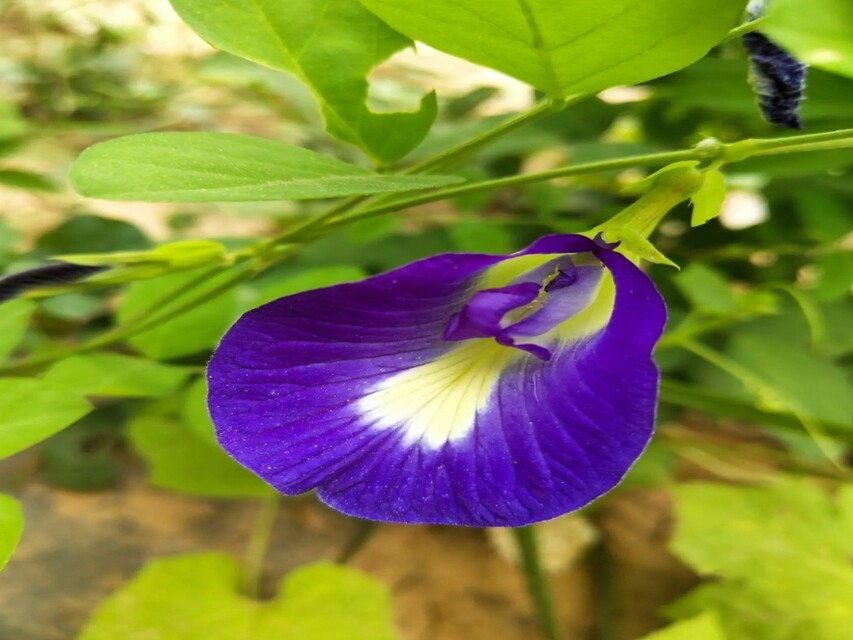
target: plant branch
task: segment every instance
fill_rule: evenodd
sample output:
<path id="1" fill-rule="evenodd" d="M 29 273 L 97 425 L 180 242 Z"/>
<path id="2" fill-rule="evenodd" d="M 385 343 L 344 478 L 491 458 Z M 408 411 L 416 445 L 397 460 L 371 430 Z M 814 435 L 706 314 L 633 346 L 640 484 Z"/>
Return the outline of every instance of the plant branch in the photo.
<path id="1" fill-rule="evenodd" d="M 332 220 L 326 224 L 327 228 L 335 228 L 348 223 L 420 205 L 465 195 L 501 188 L 581 175 L 648 166 L 661 166 L 680 161 L 709 161 L 721 164 L 738 162 L 754 156 L 763 156 L 788 153 L 847 148 L 853 147 L 853 128 L 840 131 L 765 139 L 750 139 L 730 144 L 726 144 L 715 141 L 711 144 L 699 144 L 690 149 L 639 155 L 562 167 L 550 170 L 488 180 L 436 190 L 432 192 L 358 210 Z"/>
<path id="2" fill-rule="evenodd" d="M 526 112 L 505 121 L 492 129 L 470 139 L 459 145 L 404 170 L 404 174 L 419 174 L 430 173 L 451 166 L 475 153 L 495 140 L 508 134 L 550 113 L 561 110 L 585 99 L 590 95 L 584 94 L 570 97 L 560 101 L 543 100 Z"/>

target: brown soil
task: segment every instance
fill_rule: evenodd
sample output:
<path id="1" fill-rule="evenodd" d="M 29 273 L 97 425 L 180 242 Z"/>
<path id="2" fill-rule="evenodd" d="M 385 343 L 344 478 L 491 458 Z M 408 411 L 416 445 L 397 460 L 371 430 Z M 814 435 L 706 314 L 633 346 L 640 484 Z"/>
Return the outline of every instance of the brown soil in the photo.
<path id="1" fill-rule="evenodd" d="M 24 503 L 27 531 L 14 557 L 0 578 L 0 638 L 11 640 L 71 640 L 98 602 L 134 574 L 150 558 L 162 555 L 216 550 L 241 555 L 257 506 L 247 502 L 198 500 L 156 490 L 135 479 L 119 491 L 91 494 L 64 491 L 31 481 L 19 495 Z M 378 527 L 349 563 L 378 578 L 392 589 L 397 624 L 403 640 L 524 640 L 537 638 L 536 625 L 520 570 L 496 553 L 481 530 L 385 525 Z M 602 626 L 612 629 L 614 640 L 632 640 L 662 624 L 656 610 L 693 584 L 694 578 L 664 550 L 671 522 L 667 496 L 653 491 L 625 491 L 610 498 L 598 507 L 595 518 L 602 532 L 603 545 L 579 565 L 550 576 L 563 637 L 592 640 Z M 285 501 L 273 536 L 266 563 L 271 585 L 286 571 L 313 560 L 338 558 L 364 526 L 320 505 L 310 498 Z"/>

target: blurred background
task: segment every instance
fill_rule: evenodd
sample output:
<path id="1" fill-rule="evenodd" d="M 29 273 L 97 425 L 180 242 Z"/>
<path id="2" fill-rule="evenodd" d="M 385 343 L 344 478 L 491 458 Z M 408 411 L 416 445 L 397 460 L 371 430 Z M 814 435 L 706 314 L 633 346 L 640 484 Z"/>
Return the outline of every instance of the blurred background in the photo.
<path id="1" fill-rule="evenodd" d="M 719 219 L 692 230 L 686 204 L 668 216 L 653 241 L 682 268 L 649 267 L 670 308 L 670 325 L 656 355 L 664 375 L 657 437 L 621 487 L 582 511 L 537 528 L 565 638 L 635 640 L 672 621 L 715 612 L 731 640 L 849 640 L 853 623 L 853 495 L 849 472 L 853 434 L 853 179 L 853 151 L 842 150 L 758 158 L 725 167 L 729 194 Z M 155 557 L 211 550 L 243 556 L 257 514 L 271 499 L 266 488 L 215 448 L 204 406 L 203 365 L 224 329 L 243 311 L 280 295 L 360 278 L 427 255 L 450 251 L 512 252 L 545 233 L 582 231 L 602 222 L 633 201 L 620 190 L 646 174 L 633 169 L 523 186 L 441 202 L 356 224 L 316 242 L 277 268 L 156 329 L 141 333 L 106 353 L 58 362 L 47 375 L 66 384 L 108 370 L 121 373 L 91 393 L 97 409 L 44 443 L 0 463 L 0 488 L 23 501 L 27 529 L 15 555 L 0 577 L 0 639 L 39 640 L 74 638 L 101 601 Z M 0 0 L 0 271 L 9 273 L 36 265 L 55 255 L 144 249 L 167 240 L 214 238 L 234 247 L 269 234 L 324 205 L 314 202 L 177 205 L 97 201 L 78 196 L 66 185 L 69 163 L 94 142 L 145 130 L 230 131 L 271 137 L 364 164 L 357 150 L 327 136 L 312 97 L 296 79 L 213 50 L 182 24 L 165 0 Z M 373 526 L 346 518 L 305 496 L 281 501 L 262 574 L 267 595 L 287 571 L 321 559 L 343 562 L 378 579 L 392 594 L 394 624 L 404 640 L 512 640 L 536 637 L 536 623 L 508 532 L 433 527 Z M 730 141 L 776 134 L 758 115 L 743 51 L 733 40 L 682 72 L 639 87 L 610 90 L 499 140 L 457 171 L 470 179 L 492 178 L 565 165 L 690 146 L 707 137 Z M 424 92 L 436 88 L 440 101 L 439 121 L 410 159 L 416 161 L 453 145 L 532 105 L 536 98 L 527 86 L 494 72 L 419 46 L 378 67 L 371 78 L 371 104 L 376 110 L 413 107 Z M 191 273 L 41 299 L 15 355 L 33 357 L 96 335 L 192 277 Z M 803 117 L 807 134 L 852 126 L 853 80 L 811 68 Z"/>

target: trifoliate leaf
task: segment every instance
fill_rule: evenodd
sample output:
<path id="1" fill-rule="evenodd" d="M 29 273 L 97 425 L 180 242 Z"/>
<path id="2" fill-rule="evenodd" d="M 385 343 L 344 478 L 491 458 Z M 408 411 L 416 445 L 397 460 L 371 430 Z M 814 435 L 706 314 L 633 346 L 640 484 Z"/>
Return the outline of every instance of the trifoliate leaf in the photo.
<path id="1" fill-rule="evenodd" d="M 675 616 L 692 616 L 704 611 L 715 612 L 728 638 L 746 638 L 756 640 L 846 640 L 853 625 L 853 567 L 849 564 L 853 546 L 853 518 L 848 517 L 849 488 L 833 499 L 815 485 L 805 481 L 784 480 L 762 487 L 741 487 L 702 483 L 685 484 L 675 489 L 677 526 L 672 546 L 679 558 L 703 574 L 714 577 L 714 582 L 701 587 L 668 609 Z"/>
<path id="2" fill-rule="evenodd" d="M 254 601 L 239 592 L 240 568 L 230 557 L 220 554 L 204 554 L 157 559 L 151 562 L 132 580 L 103 603 L 77 640 L 124 640 L 150 638 L 160 640 L 393 640 L 397 637 L 391 626 L 389 596 L 386 589 L 371 578 L 343 566 L 321 563 L 300 567 L 284 578 L 279 593 L 272 600 Z"/>

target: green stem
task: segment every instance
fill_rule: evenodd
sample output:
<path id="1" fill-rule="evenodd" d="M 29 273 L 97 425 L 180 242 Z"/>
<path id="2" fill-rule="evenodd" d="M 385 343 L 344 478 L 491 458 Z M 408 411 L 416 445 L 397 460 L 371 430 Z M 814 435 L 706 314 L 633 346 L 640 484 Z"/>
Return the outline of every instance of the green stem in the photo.
<path id="1" fill-rule="evenodd" d="M 556 110 L 560 110 L 585 99 L 589 95 L 577 95 L 557 103 L 547 100 L 540 102 L 531 109 L 498 125 L 492 129 L 470 139 L 459 145 L 408 168 L 402 173 L 409 174 L 419 174 L 430 173 L 453 165 L 477 152 L 495 140 L 508 134 Z"/>
<path id="2" fill-rule="evenodd" d="M 588 563 L 593 577 L 594 615 L 594 627 L 592 636 L 594 640 L 613 640 L 616 636 L 615 621 L 617 617 L 614 589 L 614 579 L 613 561 L 605 539 L 600 539 L 590 553 Z"/>
<path id="3" fill-rule="evenodd" d="M 529 594 L 534 605 L 543 637 L 547 640 L 559 640 L 559 635 L 553 609 L 548 581 L 542 567 L 534 527 L 528 526 L 512 529 L 521 557 L 522 565 L 525 575 Z"/>
<path id="4" fill-rule="evenodd" d="M 621 170 L 629 168 L 661 166 L 682 161 L 738 162 L 754 156 L 762 156 L 786 153 L 847 148 L 853 146 L 853 128 L 842 131 L 767 139 L 752 139 L 730 144 L 702 145 L 682 150 L 640 155 L 568 166 L 550 170 L 488 180 L 447 188 L 354 211 L 341 217 L 330 219 L 325 228 L 335 228 L 356 221 L 428 203 L 490 190 L 587 174 Z"/>
<path id="5" fill-rule="evenodd" d="M 334 220 L 328 226 L 337 227 L 354 221 L 376 216 L 407 208 L 479 192 L 555 179 L 624 169 L 643 166 L 659 166 L 679 161 L 701 159 L 707 157 L 707 151 L 692 149 L 678 151 L 632 156 L 624 158 L 573 165 L 556 169 L 489 180 L 437 190 L 433 192 L 399 200 L 393 203 L 361 209 Z"/>
<path id="6" fill-rule="evenodd" d="M 834 131 L 820 133 L 760 139 L 749 139 L 727 145 L 728 153 L 736 158 L 741 153 L 746 153 L 747 157 L 751 157 L 784 153 L 815 151 L 849 148 L 853 145 L 853 129 L 848 128 Z"/>
<path id="7" fill-rule="evenodd" d="M 261 582 L 263 574 L 263 562 L 279 511 L 280 497 L 276 492 L 262 499 L 259 503 L 256 518 L 246 550 L 243 561 L 240 590 L 245 596 L 254 599 L 259 599 L 261 592 Z"/>
<path id="8" fill-rule="evenodd" d="M 722 42 L 728 42 L 739 38 L 746 34 L 759 30 L 765 21 L 764 17 L 760 17 L 740 25 L 730 30 Z"/>

